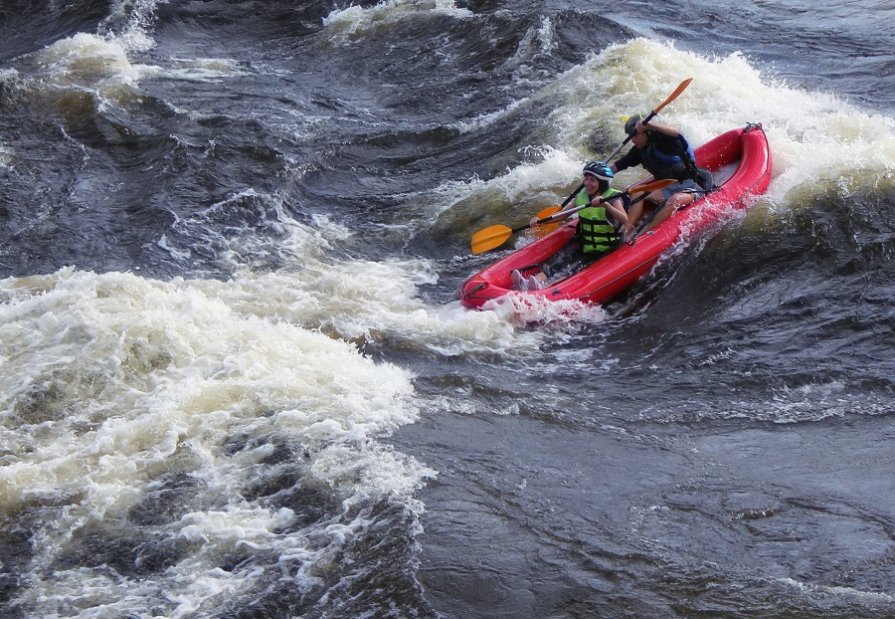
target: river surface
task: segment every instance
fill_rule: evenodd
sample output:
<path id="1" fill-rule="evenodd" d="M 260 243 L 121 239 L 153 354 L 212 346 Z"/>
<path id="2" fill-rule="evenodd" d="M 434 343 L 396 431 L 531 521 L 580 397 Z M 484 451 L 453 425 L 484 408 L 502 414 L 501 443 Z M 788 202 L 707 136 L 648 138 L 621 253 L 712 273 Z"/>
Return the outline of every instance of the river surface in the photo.
<path id="1" fill-rule="evenodd" d="M 895 605 L 895 7 L 880 0 L 842 1 L 831 8 L 800 0 L 650 2 L 423 0 L 297 2 L 232 0 L 1 0 L 0 31 L 0 616 L 11 618 L 721 618 L 892 618 Z M 457 300 L 462 281 L 513 247 L 473 256 L 468 245 L 474 231 L 498 223 L 516 226 L 575 189 L 583 163 L 609 154 L 624 138 L 622 118 L 653 109 L 689 76 L 694 82 L 659 115 L 698 144 L 732 128 L 761 122 L 775 162 L 770 186 L 749 211 L 671 253 L 627 295 L 605 307 L 463 309 Z M 622 187 L 643 172 L 620 173 Z"/>

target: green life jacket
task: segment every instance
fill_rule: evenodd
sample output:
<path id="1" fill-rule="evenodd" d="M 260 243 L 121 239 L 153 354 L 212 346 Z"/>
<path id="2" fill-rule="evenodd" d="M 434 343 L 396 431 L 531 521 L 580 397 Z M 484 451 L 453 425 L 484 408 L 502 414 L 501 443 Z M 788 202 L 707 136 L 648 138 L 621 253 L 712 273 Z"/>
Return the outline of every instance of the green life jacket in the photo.
<path id="1" fill-rule="evenodd" d="M 581 249 L 584 254 L 604 253 L 614 248 L 619 243 L 619 236 L 616 228 L 613 224 L 604 204 L 597 206 L 590 206 L 583 209 L 578 212 L 579 221 L 578 226 L 578 232 L 581 243 Z M 576 206 L 581 206 L 589 203 L 591 199 L 586 192 L 581 192 L 576 199 Z M 607 200 L 623 193 L 619 190 L 610 188 L 601 195 L 602 200 Z"/>

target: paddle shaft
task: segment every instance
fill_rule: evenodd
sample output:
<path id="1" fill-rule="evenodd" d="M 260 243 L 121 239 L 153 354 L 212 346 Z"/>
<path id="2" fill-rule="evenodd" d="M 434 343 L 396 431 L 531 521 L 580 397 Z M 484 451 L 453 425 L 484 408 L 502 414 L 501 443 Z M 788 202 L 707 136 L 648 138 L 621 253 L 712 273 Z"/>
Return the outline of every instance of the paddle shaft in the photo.
<path id="1" fill-rule="evenodd" d="M 519 228 L 524 229 L 533 225 L 539 225 L 564 219 L 571 215 L 592 205 L 588 203 L 565 210 L 535 222 L 535 224 L 530 223 L 525 226 Z M 643 193 L 632 199 L 632 204 L 645 198 L 650 192 L 678 182 L 676 179 L 664 179 L 645 184 L 637 189 Z M 623 194 L 617 194 L 608 198 L 601 198 L 600 203 L 609 201 Z M 630 187 L 622 193 L 629 193 Z"/>
<path id="2" fill-rule="evenodd" d="M 567 214 L 576 213 L 581 210 L 584 206 L 580 207 L 576 207 L 567 211 L 562 211 L 562 213 L 557 213 L 548 217 L 546 217 L 538 222 L 538 224 L 545 223 L 549 223 L 552 221 L 549 217 L 555 217 L 558 219 L 563 219 L 563 217 L 557 217 L 557 215 L 565 215 Z M 568 203 L 572 201 L 581 191 L 584 187 L 584 183 L 581 183 L 576 190 L 571 193 L 568 198 L 565 199 L 559 206 L 564 209 Z M 656 111 L 651 114 L 650 117 L 651 118 L 657 114 L 659 110 L 666 106 L 670 101 L 666 99 L 664 103 L 657 108 L 656 107 Z M 530 224 L 527 225 L 518 227 L 519 228 L 513 228 L 513 232 L 519 232 L 527 228 L 532 225 Z M 657 183 L 653 183 L 645 186 L 648 188 L 654 184 L 658 186 L 652 188 L 654 189 L 660 189 L 665 186 Z M 624 191 L 626 194 L 631 187 L 630 187 Z M 687 80 L 688 82 L 691 80 Z M 641 200 L 644 198 L 640 198 Z"/>
<path id="3" fill-rule="evenodd" d="M 582 183 L 566 198 L 560 206 L 562 210 L 584 189 L 585 185 Z M 513 233 L 519 232 L 534 225 L 530 223 L 525 225 L 512 229 Z M 538 221 L 535 225 L 539 225 L 542 223 L 550 223 L 550 217 L 556 216 L 554 215 Z"/>
<path id="4" fill-rule="evenodd" d="M 516 233 L 522 231 L 531 227 L 550 223 L 564 219 L 570 215 L 592 205 L 588 203 L 574 207 L 570 209 L 559 212 L 545 218 L 510 229 L 512 233 Z M 580 188 L 562 204 L 563 208 L 575 195 L 577 195 L 584 186 L 583 183 Z M 617 196 L 607 199 L 601 199 L 600 202 L 604 202 Z"/>
<path id="5" fill-rule="evenodd" d="M 563 219 L 589 205 L 588 204 L 580 206 L 548 216 L 512 229 L 502 225 L 493 225 L 477 232 L 473 236 L 471 242 L 471 250 L 474 255 L 499 247 L 515 233 L 537 225 L 548 224 Z M 639 185 L 638 191 L 644 192 L 634 200 L 635 202 L 646 196 L 649 192 L 666 186 L 675 182 L 672 178 Z M 635 183 L 626 189 L 626 194 L 639 183 Z M 615 195 L 600 202 L 615 199 Z"/>

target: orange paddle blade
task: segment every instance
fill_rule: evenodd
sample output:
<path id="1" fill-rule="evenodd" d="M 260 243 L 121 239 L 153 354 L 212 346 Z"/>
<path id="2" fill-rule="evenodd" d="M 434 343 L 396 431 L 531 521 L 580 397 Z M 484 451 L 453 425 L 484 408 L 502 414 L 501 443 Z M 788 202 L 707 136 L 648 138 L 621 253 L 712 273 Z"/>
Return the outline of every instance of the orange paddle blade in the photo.
<path id="1" fill-rule="evenodd" d="M 632 194 L 642 192 L 649 192 L 666 187 L 679 182 L 681 182 L 675 179 L 660 179 L 662 180 L 653 181 L 643 184 L 639 181 L 625 189 L 625 193 Z"/>
<path id="2" fill-rule="evenodd" d="M 533 227 L 533 233 L 536 238 L 542 238 L 554 230 L 559 226 L 559 221 L 537 225 Z M 561 211 L 562 207 L 558 205 L 553 205 L 540 210 L 536 216 L 538 220 L 543 220 Z"/>
<path id="3" fill-rule="evenodd" d="M 546 207 L 537 213 L 535 217 L 539 220 L 544 219 L 553 215 L 561 210 L 563 208 L 559 205 L 553 205 Z"/>
<path id="4" fill-rule="evenodd" d="M 653 110 L 652 111 L 652 115 L 656 115 L 666 106 L 677 98 L 689 85 L 693 79 L 692 77 L 681 82 L 672 94 Z"/>

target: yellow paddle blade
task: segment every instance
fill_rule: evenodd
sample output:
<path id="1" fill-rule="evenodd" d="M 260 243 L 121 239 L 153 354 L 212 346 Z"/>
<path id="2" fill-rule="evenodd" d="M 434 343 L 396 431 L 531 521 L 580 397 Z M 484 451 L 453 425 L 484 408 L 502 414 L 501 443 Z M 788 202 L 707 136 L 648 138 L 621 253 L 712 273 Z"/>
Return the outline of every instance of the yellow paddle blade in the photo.
<path id="1" fill-rule="evenodd" d="M 478 254 L 486 252 L 501 246 L 508 240 L 513 233 L 512 229 L 504 225 L 497 224 L 485 228 L 474 233 L 471 239 L 471 254 Z"/>
<path id="2" fill-rule="evenodd" d="M 504 244 L 510 237 L 514 233 L 531 227 L 531 224 L 526 224 L 514 229 L 498 224 L 483 229 L 473 234 L 471 241 L 471 252 L 474 254 L 479 254 L 496 248 Z M 562 207 L 557 205 L 544 208 L 536 214 L 536 219 L 544 219 L 560 211 Z M 540 228 L 555 227 L 555 224 L 549 224 L 542 226 L 535 227 Z"/>

